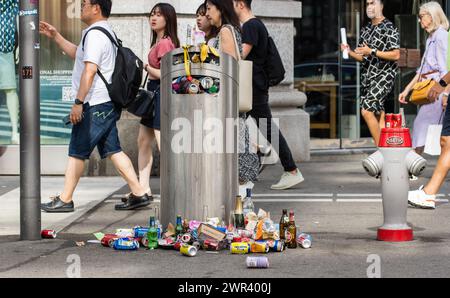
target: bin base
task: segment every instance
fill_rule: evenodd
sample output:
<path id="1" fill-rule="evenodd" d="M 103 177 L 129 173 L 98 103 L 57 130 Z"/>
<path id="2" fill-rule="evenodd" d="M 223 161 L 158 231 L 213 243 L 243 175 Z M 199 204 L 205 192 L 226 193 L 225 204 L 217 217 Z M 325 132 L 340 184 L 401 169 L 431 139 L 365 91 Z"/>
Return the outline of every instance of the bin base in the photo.
<path id="1" fill-rule="evenodd" d="M 399 242 L 412 241 L 413 239 L 413 231 L 412 229 L 400 230 L 388 230 L 379 228 L 378 231 L 377 236 L 377 240 L 381 241 L 392 242 Z"/>

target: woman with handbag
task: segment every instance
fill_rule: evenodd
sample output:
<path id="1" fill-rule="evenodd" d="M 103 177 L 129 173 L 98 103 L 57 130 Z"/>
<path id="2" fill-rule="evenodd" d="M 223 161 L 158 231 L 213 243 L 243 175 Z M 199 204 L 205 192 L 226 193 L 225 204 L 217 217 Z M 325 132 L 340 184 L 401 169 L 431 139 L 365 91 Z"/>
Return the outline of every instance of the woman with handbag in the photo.
<path id="1" fill-rule="evenodd" d="M 412 91 L 410 102 L 419 105 L 419 112 L 414 122 L 413 133 L 413 146 L 418 154 L 423 154 L 429 124 L 438 124 L 441 118 L 443 112 L 442 103 L 442 96 L 448 97 L 448 93 L 444 93 L 434 102 L 428 99 L 428 92 L 434 84 L 438 84 L 440 80 L 447 72 L 448 31 L 449 27 L 449 22 L 439 3 L 433 1 L 424 4 L 420 7 L 419 18 L 421 26 L 429 35 L 426 44 L 426 50 L 422 61 L 421 66 L 416 75 L 399 96 L 399 102 L 403 104 L 407 104 L 406 100 L 408 96 Z"/>
<path id="2" fill-rule="evenodd" d="M 149 112 L 147 116 L 142 118 L 140 125 L 138 140 L 138 157 L 139 177 L 140 185 L 147 190 L 150 197 L 152 193 L 150 186 L 150 177 L 153 161 L 153 153 L 152 148 L 155 141 L 157 142 L 158 149 L 160 149 L 160 95 L 161 59 L 168 53 L 181 45 L 177 36 L 177 18 L 175 10 L 172 5 L 165 3 L 158 3 L 152 8 L 149 21 L 152 33 L 152 42 L 150 51 L 148 57 L 148 63 L 144 66 L 149 78 L 147 90 L 154 93 L 154 110 Z"/>
<path id="3" fill-rule="evenodd" d="M 234 5 L 233 0 L 206 0 L 205 3 L 207 11 L 206 15 L 212 26 L 218 27 L 218 37 L 215 42 L 214 47 L 222 52 L 227 54 L 240 61 L 242 54 L 242 39 L 239 19 L 234 9 Z M 259 160 L 256 152 L 256 148 L 251 147 L 248 127 L 245 121 L 246 117 L 245 113 L 239 113 L 239 177 L 241 188 L 241 192 L 245 197 L 245 185 L 257 179 L 259 168 Z"/>

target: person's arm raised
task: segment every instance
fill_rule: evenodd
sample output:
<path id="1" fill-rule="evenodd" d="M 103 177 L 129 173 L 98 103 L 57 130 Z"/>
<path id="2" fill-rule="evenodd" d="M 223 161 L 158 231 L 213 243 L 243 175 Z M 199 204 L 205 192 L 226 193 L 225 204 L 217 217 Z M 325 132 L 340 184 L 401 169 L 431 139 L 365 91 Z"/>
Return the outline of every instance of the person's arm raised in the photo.
<path id="1" fill-rule="evenodd" d="M 61 50 L 73 60 L 75 60 L 76 56 L 77 46 L 64 38 L 57 30 L 55 27 L 45 22 L 41 21 L 39 25 L 39 30 L 40 34 L 41 34 L 55 41 L 55 42 Z"/>

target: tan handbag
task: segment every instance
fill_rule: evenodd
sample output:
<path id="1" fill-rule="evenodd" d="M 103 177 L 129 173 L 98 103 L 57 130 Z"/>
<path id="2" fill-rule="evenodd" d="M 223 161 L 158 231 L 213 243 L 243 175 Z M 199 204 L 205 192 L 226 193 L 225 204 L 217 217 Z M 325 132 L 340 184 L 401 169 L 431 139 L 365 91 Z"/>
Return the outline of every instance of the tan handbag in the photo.
<path id="1" fill-rule="evenodd" d="M 433 101 L 429 99 L 429 95 L 431 88 L 436 84 L 436 80 L 428 79 L 417 83 L 413 86 L 412 93 L 410 97 L 409 102 L 410 102 L 416 105 L 423 105 L 428 104 L 433 102 Z"/>
<path id="2" fill-rule="evenodd" d="M 236 56 L 238 57 L 239 71 L 239 77 L 238 81 L 239 85 L 238 97 L 239 105 L 239 113 L 246 113 L 252 110 L 253 96 L 253 61 L 247 61 L 242 59 L 240 53 L 234 28 L 230 25 L 233 36 L 236 48 Z"/>
<path id="3" fill-rule="evenodd" d="M 409 101 L 410 102 L 416 105 L 423 105 L 433 103 L 434 101 L 429 99 L 429 95 L 432 88 L 436 83 L 436 81 L 429 79 L 424 80 L 420 81 L 422 78 L 426 78 L 428 75 L 439 72 L 437 70 L 422 74 L 422 70 L 425 62 L 425 58 L 427 54 L 429 48 L 427 45 L 427 49 L 425 52 L 424 57 L 422 61 L 421 66 L 419 73 L 419 81 L 413 86 L 411 95 Z"/>

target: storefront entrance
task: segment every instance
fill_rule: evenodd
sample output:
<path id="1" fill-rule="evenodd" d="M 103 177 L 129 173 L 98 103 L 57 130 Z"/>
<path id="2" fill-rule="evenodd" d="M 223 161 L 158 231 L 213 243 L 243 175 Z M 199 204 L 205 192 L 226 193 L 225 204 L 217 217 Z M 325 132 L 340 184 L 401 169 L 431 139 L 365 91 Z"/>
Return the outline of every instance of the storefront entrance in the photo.
<path id="1" fill-rule="evenodd" d="M 302 0 L 303 14 L 302 19 L 296 20 L 297 34 L 295 38 L 295 61 L 294 72 L 296 88 L 306 93 L 309 99 L 303 108 L 310 114 L 311 122 L 311 149 L 341 149 L 374 147 L 368 128 L 360 115 L 359 99 L 360 95 L 360 69 L 359 64 L 352 60 L 344 60 L 339 50 L 340 40 L 340 28 L 346 28 L 348 43 L 354 49 L 357 45 L 361 27 L 368 22 L 365 12 L 365 0 L 324 0 L 320 1 L 308 0 Z M 412 0 L 408 1 L 400 0 L 385 1 L 384 15 L 393 22 L 399 30 L 401 39 L 401 47 L 407 49 L 422 49 L 426 37 L 418 22 L 417 15 L 420 4 L 427 1 Z M 395 87 L 386 103 L 386 113 L 399 112 L 398 95 L 406 84 L 411 80 L 419 63 L 420 59 L 408 59 L 408 63 L 402 64 L 397 77 Z M 408 127 L 411 127 L 417 111 L 415 106 L 404 106 Z M 448 1 L 440 1 L 445 11 Z"/>

